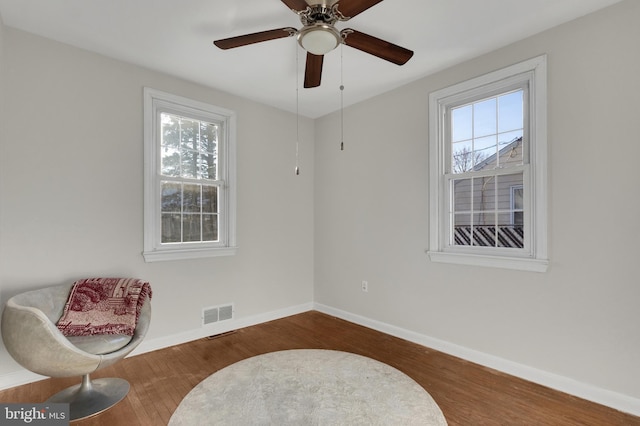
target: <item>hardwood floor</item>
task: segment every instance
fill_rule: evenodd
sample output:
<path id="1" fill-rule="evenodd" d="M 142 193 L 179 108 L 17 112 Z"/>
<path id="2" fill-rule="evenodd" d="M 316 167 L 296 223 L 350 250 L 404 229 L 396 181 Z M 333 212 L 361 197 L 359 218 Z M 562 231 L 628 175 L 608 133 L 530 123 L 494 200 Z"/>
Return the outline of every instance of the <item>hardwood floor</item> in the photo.
<path id="1" fill-rule="evenodd" d="M 216 371 L 245 358 L 273 351 L 303 348 L 331 349 L 352 352 L 382 361 L 402 371 L 422 385 L 437 402 L 451 426 L 467 425 L 640 425 L 639 418 L 540 386 L 442 353 L 425 347 L 314 311 L 242 329 L 219 337 L 199 340 L 129 358 L 96 373 L 92 377 L 123 377 L 131 383 L 131 390 L 124 400 L 108 411 L 73 424 L 106 426 L 123 425 L 166 425 L 180 402 L 195 385 Z M 79 382 L 78 378 L 65 379 L 49 379 L 1 391 L 0 402 L 42 402 L 56 392 Z"/>

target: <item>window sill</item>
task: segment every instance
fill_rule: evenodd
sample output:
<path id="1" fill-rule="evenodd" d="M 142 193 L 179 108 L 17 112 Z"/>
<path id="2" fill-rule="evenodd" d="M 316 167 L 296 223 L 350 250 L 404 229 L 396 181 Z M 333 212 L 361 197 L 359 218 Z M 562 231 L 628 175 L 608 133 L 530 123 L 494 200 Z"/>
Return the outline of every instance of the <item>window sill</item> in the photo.
<path id="1" fill-rule="evenodd" d="M 148 263 L 151 262 L 165 261 L 182 260 L 203 258 L 235 255 L 237 251 L 237 247 L 220 247 L 218 248 L 202 248 L 180 249 L 171 249 L 148 251 L 143 252 L 144 261 Z"/>
<path id="2" fill-rule="evenodd" d="M 473 254 L 452 253 L 431 251 L 427 251 L 430 260 L 434 262 L 443 263 L 489 267 L 536 272 L 547 272 L 549 261 L 545 259 L 519 258 L 515 257 L 508 257 L 488 256 Z"/>

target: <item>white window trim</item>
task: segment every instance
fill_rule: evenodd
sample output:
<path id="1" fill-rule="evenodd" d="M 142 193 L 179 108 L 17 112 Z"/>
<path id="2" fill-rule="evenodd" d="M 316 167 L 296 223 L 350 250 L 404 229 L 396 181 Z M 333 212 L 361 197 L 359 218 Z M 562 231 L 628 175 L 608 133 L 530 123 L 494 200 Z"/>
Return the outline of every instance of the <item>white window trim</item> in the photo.
<path id="1" fill-rule="evenodd" d="M 430 230 L 428 255 L 432 261 L 446 263 L 494 267 L 539 272 L 546 272 L 549 263 L 547 252 L 547 104 L 547 63 L 546 54 L 431 93 L 429 97 L 429 152 Z M 525 196 L 525 208 L 531 216 L 532 232 L 530 236 L 530 250 L 526 257 L 514 256 L 508 251 L 498 249 L 476 250 L 450 250 L 446 248 L 446 215 L 444 210 L 447 206 L 444 175 L 445 169 L 445 130 L 447 124 L 444 113 L 448 106 L 460 99 L 480 95 L 488 91 L 489 87 L 509 86 L 514 79 L 522 79 L 522 75 L 529 79 L 529 125 L 530 139 L 535 142 L 530 144 L 530 180 L 531 190 L 529 196 Z M 527 207 L 530 201 L 533 208 Z"/>
<path id="2" fill-rule="evenodd" d="M 150 88 L 144 88 L 144 248 L 143 255 L 146 262 L 178 260 L 233 255 L 237 252 L 236 237 L 236 115 L 233 111 Z M 226 141 L 217 154 L 222 158 L 221 177 L 226 183 L 220 203 L 220 215 L 222 219 L 219 228 L 221 240 L 218 244 L 197 243 L 160 244 L 160 179 L 159 169 L 160 155 L 157 144 L 158 127 L 156 123 L 159 110 L 170 110 L 202 117 L 215 117 L 225 121 Z"/>

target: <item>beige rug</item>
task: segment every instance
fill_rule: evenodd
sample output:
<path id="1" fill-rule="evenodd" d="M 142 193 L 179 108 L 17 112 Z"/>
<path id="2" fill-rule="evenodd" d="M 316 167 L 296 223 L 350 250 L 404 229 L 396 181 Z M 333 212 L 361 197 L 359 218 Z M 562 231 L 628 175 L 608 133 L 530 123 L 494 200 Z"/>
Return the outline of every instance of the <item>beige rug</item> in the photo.
<path id="1" fill-rule="evenodd" d="M 446 421 L 440 409 L 430 395 L 415 381 L 400 371 L 388 365 L 366 357 L 339 351 L 305 349 L 275 352 L 253 357 L 236 363 L 213 374 L 199 384 L 184 398 L 169 422 L 169 426 L 190 425 L 389 425 L 447 425 Z"/>

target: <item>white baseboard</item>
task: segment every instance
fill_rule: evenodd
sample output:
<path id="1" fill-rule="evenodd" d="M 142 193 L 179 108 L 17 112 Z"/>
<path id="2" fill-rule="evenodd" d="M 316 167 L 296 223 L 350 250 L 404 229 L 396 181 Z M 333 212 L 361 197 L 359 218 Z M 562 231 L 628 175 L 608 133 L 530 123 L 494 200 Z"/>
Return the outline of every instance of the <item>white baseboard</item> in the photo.
<path id="1" fill-rule="evenodd" d="M 318 303 L 314 303 L 314 309 L 318 311 L 397 337 L 437 350 L 444 353 L 530 381 L 565 393 L 628 413 L 640 417 L 640 399 L 604 389 L 569 378 L 517 363 L 498 357 L 414 332 Z"/>
<path id="2" fill-rule="evenodd" d="M 143 341 L 129 356 L 134 356 L 214 335 L 271 321 L 309 311 L 315 310 L 397 337 L 518 377 L 571 395 L 616 409 L 640 417 L 640 399 L 635 398 L 521 364 L 445 341 L 427 336 L 385 323 L 318 303 L 310 303 L 303 304 L 244 318 L 214 323 L 198 329 L 163 337 Z M 0 376 L 0 390 L 6 389 L 44 379 L 44 377 L 23 369 Z"/>
<path id="3" fill-rule="evenodd" d="M 313 310 L 313 302 L 307 303 L 243 318 L 228 320 L 210 324 L 194 330 L 168 336 L 143 341 L 132 353 L 131 356 L 139 355 L 148 352 L 173 346 L 202 338 L 227 332 L 290 316 Z"/>
<path id="4" fill-rule="evenodd" d="M 1 375 L 0 378 L 0 390 L 8 389 L 9 388 L 35 382 L 41 380 L 49 378 L 24 369 L 17 371 Z"/>
<path id="5" fill-rule="evenodd" d="M 206 337 L 239 329 L 309 311 L 313 309 L 313 303 L 308 303 L 268 312 L 248 317 L 223 321 L 222 322 L 210 324 L 197 329 L 168 336 L 153 339 L 145 340 L 128 356 L 134 356 L 180 344 Z M 47 378 L 24 369 L 9 373 L 0 375 L 0 390 L 35 382 Z"/>

